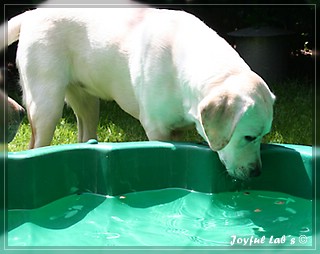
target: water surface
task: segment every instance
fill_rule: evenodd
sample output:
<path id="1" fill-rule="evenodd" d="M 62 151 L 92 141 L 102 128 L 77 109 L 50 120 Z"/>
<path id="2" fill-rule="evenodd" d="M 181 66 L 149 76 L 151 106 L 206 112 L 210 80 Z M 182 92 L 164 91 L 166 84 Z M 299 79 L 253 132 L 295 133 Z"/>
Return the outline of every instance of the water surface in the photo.
<path id="1" fill-rule="evenodd" d="M 29 210 L 10 210 L 7 215 L 9 232 L 7 237 L 9 246 L 231 246 L 312 246 L 312 201 L 294 197 L 284 193 L 261 191 L 252 191 L 230 192 L 215 194 L 202 193 L 183 189 L 164 189 L 162 190 L 138 192 L 119 196 L 104 196 L 88 193 L 77 195 L 68 196 L 40 208 Z"/>

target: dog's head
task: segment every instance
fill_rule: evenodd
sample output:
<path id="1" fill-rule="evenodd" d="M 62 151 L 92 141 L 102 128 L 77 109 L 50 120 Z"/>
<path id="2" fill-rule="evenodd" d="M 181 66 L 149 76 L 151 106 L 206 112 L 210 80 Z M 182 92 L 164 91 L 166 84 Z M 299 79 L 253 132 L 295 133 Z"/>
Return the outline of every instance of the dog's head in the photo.
<path id="1" fill-rule="evenodd" d="M 262 137 L 270 131 L 273 117 L 273 106 L 275 97 L 261 78 L 253 72 L 246 72 L 240 74 L 231 76 L 224 81 L 222 85 L 215 86 L 201 102 L 198 108 L 201 133 L 209 144 L 212 150 L 217 151 L 220 159 L 225 166 L 229 174 L 233 177 L 244 180 L 260 174 L 261 165 L 260 150 L 260 145 Z"/>

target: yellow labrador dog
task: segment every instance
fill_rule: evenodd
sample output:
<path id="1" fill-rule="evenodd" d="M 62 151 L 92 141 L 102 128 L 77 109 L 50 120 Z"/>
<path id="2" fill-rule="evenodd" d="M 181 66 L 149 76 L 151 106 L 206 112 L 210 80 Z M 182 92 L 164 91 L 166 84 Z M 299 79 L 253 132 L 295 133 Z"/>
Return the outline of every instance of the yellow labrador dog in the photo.
<path id="1" fill-rule="evenodd" d="M 183 11 L 163 10 L 148 8 L 104 8 L 100 9 L 88 8 L 65 9 L 53 8 L 41 8 L 21 14 L 8 21 L 8 45 L 19 39 L 17 59 L 29 120 L 32 128 L 32 137 L 30 148 L 50 145 L 56 125 L 60 118 L 65 100 L 73 109 L 77 117 L 80 142 L 95 138 L 99 114 L 99 98 L 116 101 L 123 110 L 140 120 L 150 140 L 169 140 L 173 130 L 189 125 L 194 124 L 198 132 L 209 144 L 213 151 L 217 151 L 229 174 L 235 178 L 246 179 L 259 174 L 261 165 L 260 156 L 260 144 L 262 136 L 270 131 L 273 115 L 273 103 L 275 98 L 264 81 L 250 69 L 230 45 L 196 17 Z"/>

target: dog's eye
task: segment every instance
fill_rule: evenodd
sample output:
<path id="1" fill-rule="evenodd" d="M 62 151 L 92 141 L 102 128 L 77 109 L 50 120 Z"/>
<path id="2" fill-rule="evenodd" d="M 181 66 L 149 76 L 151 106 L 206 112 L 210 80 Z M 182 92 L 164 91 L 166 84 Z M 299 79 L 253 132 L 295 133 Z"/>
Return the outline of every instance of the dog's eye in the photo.
<path id="1" fill-rule="evenodd" d="M 255 140 L 257 138 L 253 136 L 245 136 L 245 140 L 248 142 L 251 142 Z"/>

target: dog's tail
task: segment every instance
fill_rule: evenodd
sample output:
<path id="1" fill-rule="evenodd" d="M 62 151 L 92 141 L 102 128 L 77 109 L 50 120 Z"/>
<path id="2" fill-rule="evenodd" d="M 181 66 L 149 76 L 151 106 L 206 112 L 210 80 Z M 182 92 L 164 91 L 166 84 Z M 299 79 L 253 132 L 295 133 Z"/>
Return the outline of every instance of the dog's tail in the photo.
<path id="1" fill-rule="evenodd" d="M 21 25 L 23 21 L 23 20 L 28 12 L 25 12 L 21 14 L 14 17 L 4 24 L 1 24 L 0 30 L 1 36 L 0 43 L 0 49 L 1 51 L 5 49 L 5 48 L 13 43 L 19 39 Z M 6 32 L 7 32 L 7 36 L 6 37 Z M 6 30 L 7 27 L 7 31 Z"/>

